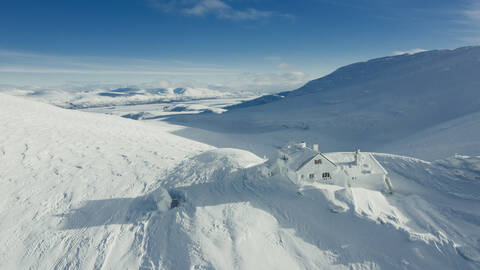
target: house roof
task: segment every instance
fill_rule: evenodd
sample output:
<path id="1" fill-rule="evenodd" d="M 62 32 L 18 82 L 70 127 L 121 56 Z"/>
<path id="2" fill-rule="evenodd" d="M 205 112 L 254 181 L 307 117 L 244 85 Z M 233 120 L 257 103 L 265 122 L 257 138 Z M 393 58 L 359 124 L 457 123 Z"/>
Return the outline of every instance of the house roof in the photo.
<path id="1" fill-rule="evenodd" d="M 337 165 L 326 156 L 320 152 L 319 152 L 307 147 L 303 147 L 297 144 L 292 144 L 282 148 L 281 152 L 289 157 L 286 163 L 290 170 L 296 171 L 303 167 L 307 163 L 313 159 L 318 156 L 322 156 L 326 160 L 335 166 Z"/>
<path id="2" fill-rule="evenodd" d="M 355 161 L 355 154 L 352 152 L 336 152 L 332 153 L 326 153 L 325 155 L 333 161 L 345 171 L 350 174 L 354 175 L 362 174 L 366 175 L 367 174 L 387 174 L 387 172 L 378 162 L 371 153 L 363 153 L 365 152 L 360 153 L 360 161 L 361 165 L 360 167 L 356 166 Z"/>

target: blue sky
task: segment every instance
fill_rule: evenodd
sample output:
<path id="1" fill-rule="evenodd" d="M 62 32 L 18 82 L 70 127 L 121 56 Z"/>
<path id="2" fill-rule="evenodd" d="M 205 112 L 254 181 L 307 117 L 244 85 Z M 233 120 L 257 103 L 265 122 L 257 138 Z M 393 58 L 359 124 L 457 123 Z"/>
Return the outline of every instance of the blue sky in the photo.
<path id="1" fill-rule="evenodd" d="M 480 0 L 421 0 L 314 0 L 292 1 L 256 0 L 85 0 L 53 1 L 1 0 L 0 8 L 0 84 L 28 85 L 97 84 L 105 83 L 136 84 L 147 83 L 160 86 L 192 85 L 241 90 L 281 91 L 294 88 L 308 80 L 324 75 L 345 64 L 416 49 L 438 49 L 474 45 L 480 43 Z"/>

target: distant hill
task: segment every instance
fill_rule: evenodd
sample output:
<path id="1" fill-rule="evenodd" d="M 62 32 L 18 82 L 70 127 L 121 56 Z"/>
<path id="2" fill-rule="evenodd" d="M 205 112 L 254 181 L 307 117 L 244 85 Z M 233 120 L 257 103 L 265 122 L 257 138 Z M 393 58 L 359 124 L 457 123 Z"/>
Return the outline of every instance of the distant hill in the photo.
<path id="1" fill-rule="evenodd" d="M 187 101 L 207 99 L 234 98 L 244 97 L 246 98 L 254 96 L 250 93 L 240 92 L 226 92 L 205 88 L 194 87 L 172 88 L 174 87 L 166 88 L 119 87 L 108 87 L 110 86 L 88 88 L 83 90 L 74 88 L 74 90 L 68 89 L 45 88 L 29 87 L 20 87 L 4 85 L 0 85 L 0 93 L 10 94 L 16 96 L 24 96 L 34 100 L 52 104 L 61 107 L 71 109 L 80 109 L 100 107 L 118 106 L 148 104 L 167 103 L 177 101 Z"/>

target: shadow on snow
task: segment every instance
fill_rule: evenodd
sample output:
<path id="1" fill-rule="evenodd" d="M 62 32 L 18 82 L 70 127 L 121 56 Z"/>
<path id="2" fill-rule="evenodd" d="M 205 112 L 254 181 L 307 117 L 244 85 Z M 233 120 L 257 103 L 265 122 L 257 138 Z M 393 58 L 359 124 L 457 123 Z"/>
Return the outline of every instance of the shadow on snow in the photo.
<path id="1" fill-rule="evenodd" d="M 304 190 L 302 195 L 297 194 L 298 186 L 278 178 L 254 179 L 248 177 L 245 169 L 231 174 L 224 179 L 213 179 L 209 182 L 168 189 L 169 193 L 183 201 L 176 207 L 164 213 L 157 211 L 155 202 L 147 195 L 134 198 L 122 198 L 88 201 L 81 207 L 63 215 L 63 229 L 75 229 L 116 224 L 130 224 L 139 225 L 143 234 L 145 255 L 142 260 L 142 267 L 148 268 L 187 269 L 191 267 L 190 257 L 193 249 L 198 249 L 198 243 L 194 243 L 190 236 L 199 227 L 195 222 L 196 213 L 200 208 L 235 203 L 245 203 L 274 217 L 280 229 L 294 229 L 293 235 L 316 247 L 318 251 L 317 257 L 325 257 L 324 263 L 337 264 L 373 263 L 383 268 L 395 269 L 402 268 L 401 260 L 414 261 L 413 268 L 431 268 L 435 266 L 443 268 L 447 265 L 464 265 L 464 262 L 448 244 L 433 247 L 425 242 L 410 238 L 409 233 L 390 224 L 383 224 L 355 214 L 353 204 L 346 213 L 332 213 L 329 206 L 329 201 L 324 191 L 314 188 Z M 336 257 L 327 259 L 327 252 L 333 252 Z M 326 265 L 314 265 L 314 267 L 321 267 Z M 210 265 L 205 260 L 203 264 Z"/>

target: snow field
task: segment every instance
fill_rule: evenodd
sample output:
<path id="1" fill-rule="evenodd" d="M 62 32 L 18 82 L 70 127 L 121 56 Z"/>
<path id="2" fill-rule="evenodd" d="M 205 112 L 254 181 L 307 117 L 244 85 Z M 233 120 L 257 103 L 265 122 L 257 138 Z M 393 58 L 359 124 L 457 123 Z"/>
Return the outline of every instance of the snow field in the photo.
<path id="1" fill-rule="evenodd" d="M 0 185 L 0 269 L 32 268 L 37 269 L 375 269 L 479 269 L 480 242 L 480 182 L 477 178 L 480 164 L 479 157 L 457 156 L 434 162 L 386 154 L 374 155 L 388 171 L 395 188 L 393 196 L 374 190 L 315 184 L 297 186 L 278 174 L 271 177 L 267 161 L 247 151 L 235 149 L 220 149 L 172 135 L 176 127 L 160 126 L 112 116 L 70 111 L 13 97 L 0 95 Z M 179 204 L 170 209 L 175 199 Z"/>
<path id="2" fill-rule="evenodd" d="M 107 262 L 111 265 L 137 265 L 138 256 L 135 243 L 136 220 L 126 221 L 124 216 L 129 206 L 121 200 L 112 200 L 110 204 L 99 205 L 91 202 L 119 198 L 132 198 L 142 194 L 151 183 L 165 175 L 167 169 L 172 168 L 186 157 L 212 147 L 171 135 L 158 128 L 137 121 L 121 119 L 117 117 L 65 110 L 48 105 L 0 94 L 0 179 L 2 187 L 0 191 L 0 239 L 0 269 L 34 268 L 38 269 L 99 268 Z M 77 211 L 80 215 L 77 225 L 69 223 L 62 218 L 69 213 Z M 76 210 L 90 203 L 90 207 L 86 213 Z M 62 229 L 65 225 L 72 226 L 75 230 Z M 110 226 L 104 224 L 119 224 Z"/>

